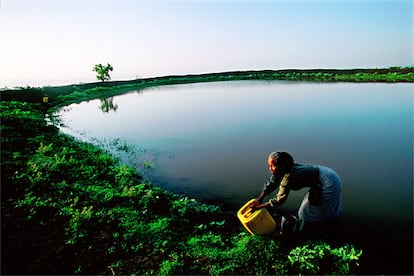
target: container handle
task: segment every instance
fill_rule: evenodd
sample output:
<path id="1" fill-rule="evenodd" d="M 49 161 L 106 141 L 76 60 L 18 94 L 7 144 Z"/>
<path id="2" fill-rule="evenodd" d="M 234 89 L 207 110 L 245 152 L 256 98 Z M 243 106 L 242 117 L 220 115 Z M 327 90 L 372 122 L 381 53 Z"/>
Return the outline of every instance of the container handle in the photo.
<path id="1" fill-rule="evenodd" d="M 243 213 L 243 215 L 246 219 L 247 218 L 252 214 L 255 213 L 251 211 L 253 210 L 250 206 L 246 208 L 246 212 Z"/>

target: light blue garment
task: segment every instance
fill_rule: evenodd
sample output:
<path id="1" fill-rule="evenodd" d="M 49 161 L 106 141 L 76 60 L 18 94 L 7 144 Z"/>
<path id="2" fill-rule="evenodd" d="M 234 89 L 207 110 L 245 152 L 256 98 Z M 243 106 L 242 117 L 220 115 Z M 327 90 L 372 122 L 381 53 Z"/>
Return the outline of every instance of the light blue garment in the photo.
<path id="1" fill-rule="evenodd" d="M 306 223 L 311 223 L 328 222 L 334 220 L 338 218 L 342 215 L 342 182 L 340 178 L 336 172 L 331 169 L 327 167 L 322 166 L 318 166 L 319 170 L 319 179 L 322 186 L 322 190 L 321 199 L 318 205 L 314 205 L 310 204 L 308 199 L 309 193 L 306 194 L 302 202 L 298 212 L 298 216 Z"/>

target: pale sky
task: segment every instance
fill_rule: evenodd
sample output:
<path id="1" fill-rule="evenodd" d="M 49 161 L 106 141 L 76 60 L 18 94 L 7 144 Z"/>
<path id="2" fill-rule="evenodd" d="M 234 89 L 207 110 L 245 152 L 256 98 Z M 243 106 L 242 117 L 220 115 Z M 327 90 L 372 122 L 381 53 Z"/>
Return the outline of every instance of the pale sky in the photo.
<path id="1" fill-rule="evenodd" d="M 121 80 L 178 74 L 191 74 L 237 70 L 331 68 L 367 68 L 414 65 L 413 38 L 413 0 L 334 0 L 330 1 L 304 0 L 243 0 L 27 0 L 0 0 L 0 87 L 62 85 L 96 81 L 93 65 L 110 63 L 114 69 L 111 75 L 113 80 Z"/>

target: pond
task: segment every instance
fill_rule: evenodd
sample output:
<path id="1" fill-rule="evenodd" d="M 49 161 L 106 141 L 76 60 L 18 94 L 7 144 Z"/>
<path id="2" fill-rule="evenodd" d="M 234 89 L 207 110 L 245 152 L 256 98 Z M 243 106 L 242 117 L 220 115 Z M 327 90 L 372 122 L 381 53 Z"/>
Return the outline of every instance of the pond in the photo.
<path id="1" fill-rule="evenodd" d="M 124 161 L 138 168 L 154 184 L 167 190 L 212 202 L 219 202 L 231 211 L 237 211 L 246 201 L 259 195 L 269 175 L 266 160 L 271 151 L 286 151 L 291 153 L 297 163 L 325 165 L 337 171 L 343 181 L 344 233 L 375 245 L 371 250 L 387 248 L 401 251 L 400 260 L 407 262 L 406 267 L 397 272 L 412 271 L 413 189 L 413 83 L 322 83 L 263 81 L 236 81 L 165 86 L 137 91 L 103 100 L 97 100 L 71 105 L 61 110 L 62 131 L 85 140 L 112 147 Z M 306 190 L 291 193 L 283 209 L 295 213 Z"/>

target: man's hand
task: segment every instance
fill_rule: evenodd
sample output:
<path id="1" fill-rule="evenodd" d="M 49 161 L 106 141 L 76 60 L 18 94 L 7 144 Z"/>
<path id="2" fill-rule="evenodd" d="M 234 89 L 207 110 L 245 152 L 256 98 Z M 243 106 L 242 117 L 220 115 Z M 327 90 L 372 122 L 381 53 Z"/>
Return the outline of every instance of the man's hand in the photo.
<path id="1" fill-rule="evenodd" d="M 259 209 L 264 208 L 268 206 L 268 203 L 263 203 L 265 204 L 259 204 L 254 207 L 254 209 Z"/>
<path id="2" fill-rule="evenodd" d="M 262 202 L 265 196 L 265 194 L 263 191 L 258 198 L 254 201 L 254 205 L 260 205 Z"/>
<path id="3" fill-rule="evenodd" d="M 254 210 L 256 210 L 267 207 L 268 205 L 268 203 L 259 204 L 255 204 L 256 202 L 256 201 L 252 204 L 251 208 Z"/>

